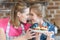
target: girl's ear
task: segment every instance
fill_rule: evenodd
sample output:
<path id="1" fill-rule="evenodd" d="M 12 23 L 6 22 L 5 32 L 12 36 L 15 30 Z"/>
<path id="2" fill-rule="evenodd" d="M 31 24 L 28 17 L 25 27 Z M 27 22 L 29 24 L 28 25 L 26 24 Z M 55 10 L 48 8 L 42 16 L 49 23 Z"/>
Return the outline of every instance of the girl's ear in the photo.
<path id="1" fill-rule="evenodd" d="M 19 12 L 17 12 L 17 16 L 20 17 L 21 15 L 21 13 Z"/>

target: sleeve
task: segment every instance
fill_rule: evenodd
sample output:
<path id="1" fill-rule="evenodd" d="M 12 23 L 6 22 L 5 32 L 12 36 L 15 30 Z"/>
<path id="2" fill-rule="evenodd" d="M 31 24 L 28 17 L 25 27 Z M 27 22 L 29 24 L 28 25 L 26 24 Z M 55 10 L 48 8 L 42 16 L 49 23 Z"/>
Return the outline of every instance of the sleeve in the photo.
<path id="1" fill-rule="evenodd" d="M 27 23 L 26 25 L 25 23 L 25 31 L 26 31 L 30 28 L 31 24 Z"/>
<path id="2" fill-rule="evenodd" d="M 55 34 L 55 25 L 51 24 L 52 23 L 47 23 L 48 25 L 47 24 L 48 28 L 48 31 L 53 31 Z"/>
<path id="3" fill-rule="evenodd" d="M 55 34 L 59 33 L 58 32 L 58 29 L 56 25 L 55 27 Z"/>
<path id="4" fill-rule="evenodd" d="M 52 24 L 47 22 L 45 22 L 44 21 L 43 26 L 47 26 L 48 28 L 49 33 L 50 32 L 54 32 L 54 35 L 53 33 L 51 37 L 54 38 L 55 36 L 55 25 Z M 47 35 L 43 35 L 45 39 L 45 37 Z M 42 36 L 41 37 L 42 39 Z"/>
<path id="5" fill-rule="evenodd" d="M 50 31 L 54 32 L 54 35 L 53 33 L 51 37 L 54 38 L 55 36 L 55 25 L 51 24 L 52 23 L 47 23 L 48 25 L 47 24 L 48 28 L 48 31 L 52 32 Z"/>
<path id="6" fill-rule="evenodd" d="M 55 25 L 54 25 L 51 23 L 47 22 L 43 22 L 43 24 L 41 24 L 45 27 L 46 25 L 48 27 L 48 31 L 53 31 L 55 34 Z"/>
<path id="7" fill-rule="evenodd" d="M 40 40 L 46 40 L 47 38 L 48 37 L 44 34 L 42 34 L 40 38 Z"/>

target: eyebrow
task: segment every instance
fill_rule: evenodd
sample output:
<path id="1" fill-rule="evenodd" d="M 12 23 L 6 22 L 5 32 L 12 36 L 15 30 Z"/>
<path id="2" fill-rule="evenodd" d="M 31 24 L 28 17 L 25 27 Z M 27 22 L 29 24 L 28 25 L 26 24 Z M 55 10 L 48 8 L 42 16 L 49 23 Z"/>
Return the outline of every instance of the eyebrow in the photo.
<path id="1" fill-rule="evenodd" d="M 29 15 L 33 15 L 32 16 L 34 15 L 30 13 Z"/>

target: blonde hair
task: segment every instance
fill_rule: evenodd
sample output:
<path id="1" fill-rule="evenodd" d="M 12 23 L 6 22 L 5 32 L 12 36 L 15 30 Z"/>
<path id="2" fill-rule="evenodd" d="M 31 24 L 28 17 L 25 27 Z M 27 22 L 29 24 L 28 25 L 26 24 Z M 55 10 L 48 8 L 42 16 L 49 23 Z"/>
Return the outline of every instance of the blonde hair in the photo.
<path id="1" fill-rule="evenodd" d="M 42 17 L 42 13 L 40 9 L 39 10 L 39 6 L 35 5 L 31 5 L 33 6 L 30 6 L 30 11 L 33 10 L 38 17 Z"/>
<path id="2" fill-rule="evenodd" d="M 18 3 L 17 3 L 14 8 L 13 10 L 12 8 L 13 12 L 11 14 L 11 18 L 10 23 L 14 26 L 20 26 L 20 22 L 17 15 L 17 12 L 23 13 L 25 8 L 26 8 L 26 3 L 22 2 Z"/>

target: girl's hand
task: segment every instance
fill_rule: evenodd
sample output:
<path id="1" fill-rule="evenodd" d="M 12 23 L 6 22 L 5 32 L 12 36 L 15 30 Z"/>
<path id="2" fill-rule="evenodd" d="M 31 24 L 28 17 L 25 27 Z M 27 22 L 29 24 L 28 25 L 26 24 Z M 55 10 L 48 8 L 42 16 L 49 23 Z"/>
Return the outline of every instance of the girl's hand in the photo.
<path id="1" fill-rule="evenodd" d="M 50 37 L 53 35 L 51 34 L 55 34 L 54 33 L 53 31 L 49 32 L 49 31 L 44 33 L 46 34 L 46 35 Z"/>
<path id="2" fill-rule="evenodd" d="M 51 31 L 52 32 L 45 32 L 45 33 L 47 36 L 47 40 L 54 40 L 54 38 L 50 37 L 55 33 Z"/>

